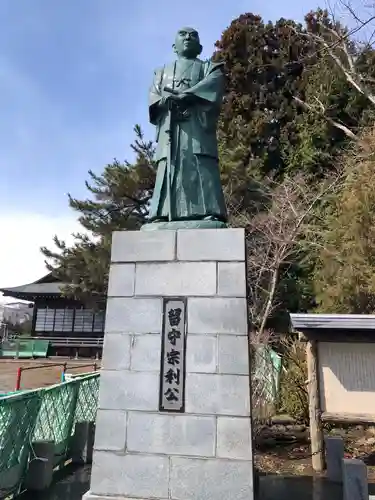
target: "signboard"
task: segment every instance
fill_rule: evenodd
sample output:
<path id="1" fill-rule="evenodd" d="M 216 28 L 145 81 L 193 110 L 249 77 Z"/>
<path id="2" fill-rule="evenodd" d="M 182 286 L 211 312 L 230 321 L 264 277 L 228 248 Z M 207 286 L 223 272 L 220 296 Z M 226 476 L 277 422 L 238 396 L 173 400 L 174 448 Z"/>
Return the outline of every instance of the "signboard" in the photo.
<path id="1" fill-rule="evenodd" d="M 161 339 L 161 359 L 160 382 L 159 410 L 166 412 L 184 412 L 185 408 L 185 361 L 186 339 L 186 300 L 179 298 L 170 298 L 164 299 L 163 316 L 163 327 Z"/>

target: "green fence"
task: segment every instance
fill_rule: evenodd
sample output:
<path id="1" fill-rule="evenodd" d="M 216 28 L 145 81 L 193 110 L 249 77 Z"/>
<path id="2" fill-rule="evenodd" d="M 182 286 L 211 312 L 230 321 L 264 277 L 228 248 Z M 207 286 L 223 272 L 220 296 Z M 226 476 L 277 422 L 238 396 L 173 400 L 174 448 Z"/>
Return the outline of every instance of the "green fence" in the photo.
<path id="1" fill-rule="evenodd" d="M 55 445 L 54 463 L 55 467 L 65 463 L 69 458 L 69 450 L 70 440 L 74 430 L 75 423 L 86 421 L 95 421 L 97 408 L 99 384 L 99 373 L 78 376 L 67 382 L 45 388 L 20 393 L 0 398 L 0 499 L 19 494 L 23 488 L 23 483 L 30 461 L 35 459 L 32 443 L 38 441 L 54 441 Z"/>
<path id="2" fill-rule="evenodd" d="M 3 341 L 0 346 L 0 357 L 23 358 L 43 357 L 47 357 L 48 350 L 49 346 L 49 340 L 41 340 L 25 339 L 19 338 L 19 339 Z"/>

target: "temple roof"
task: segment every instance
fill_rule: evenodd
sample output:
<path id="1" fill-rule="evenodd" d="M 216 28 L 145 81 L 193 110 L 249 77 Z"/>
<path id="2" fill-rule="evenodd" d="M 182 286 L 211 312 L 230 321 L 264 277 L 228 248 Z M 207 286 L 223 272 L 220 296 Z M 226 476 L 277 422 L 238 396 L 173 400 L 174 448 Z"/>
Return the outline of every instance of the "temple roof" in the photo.
<path id="1" fill-rule="evenodd" d="M 0 288 L 0 292 L 3 292 L 4 296 L 8 296 L 20 299 L 21 300 L 32 300 L 38 297 L 57 297 L 61 296 L 61 288 L 65 284 L 53 277 L 52 273 L 50 273 L 32 283 L 14 287 L 4 288 Z"/>

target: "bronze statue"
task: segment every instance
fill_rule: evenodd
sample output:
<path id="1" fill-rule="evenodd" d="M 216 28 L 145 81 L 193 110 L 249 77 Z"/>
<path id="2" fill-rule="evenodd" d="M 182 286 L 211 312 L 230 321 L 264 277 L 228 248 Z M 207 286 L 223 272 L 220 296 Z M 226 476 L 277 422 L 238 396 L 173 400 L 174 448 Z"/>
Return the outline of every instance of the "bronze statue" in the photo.
<path id="1" fill-rule="evenodd" d="M 202 49 L 197 31 L 191 28 L 182 28 L 177 34 L 173 47 L 178 57 L 175 61 L 155 71 L 154 78 L 149 97 L 149 110 L 150 122 L 156 126 L 156 150 L 157 174 L 148 223 L 142 229 L 146 230 L 189 227 L 226 227 L 227 215 L 220 177 L 216 131 L 224 90 L 224 76 L 222 70 L 222 64 L 198 59 Z"/>

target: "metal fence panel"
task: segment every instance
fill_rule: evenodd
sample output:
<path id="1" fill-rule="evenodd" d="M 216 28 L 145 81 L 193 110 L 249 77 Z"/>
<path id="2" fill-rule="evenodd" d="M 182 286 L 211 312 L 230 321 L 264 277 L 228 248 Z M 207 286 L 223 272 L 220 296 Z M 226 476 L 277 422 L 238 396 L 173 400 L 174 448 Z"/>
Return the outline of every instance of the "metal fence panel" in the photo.
<path id="1" fill-rule="evenodd" d="M 76 422 L 87 421 L 95 421 L 98 401 L 99 373 L 77 376 L 73 380 L 45 388 L 7 396 L 0 398 L 0 499 L 4 499 L 11 494 L 18 494 L 22 489 L 22 485 L 28 466 L 29 461 L 35 458 L 32 448 L 32 442 L 39 441 L 55 441 L 55 447 L 54 466 L 65 462 L 68 458 L 69 443 Z"/>

